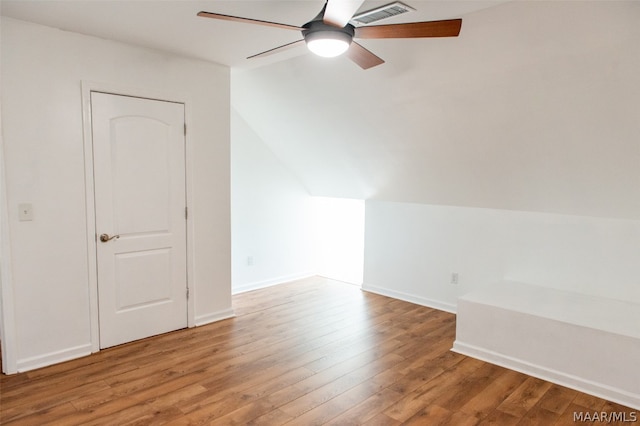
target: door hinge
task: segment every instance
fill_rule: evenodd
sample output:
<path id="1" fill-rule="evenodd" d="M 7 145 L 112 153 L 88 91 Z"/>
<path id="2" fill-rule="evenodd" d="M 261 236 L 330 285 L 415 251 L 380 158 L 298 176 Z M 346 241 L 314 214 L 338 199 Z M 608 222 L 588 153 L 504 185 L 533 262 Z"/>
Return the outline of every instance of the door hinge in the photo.
<path id="1" fill-rule="evenodd" d="M 188 207 L 185 207 L 185 219 L 188 219 Z"/>
<path id="2" fill-rule="evenodd" d="M 184 127 L 184 134 L 186 137 L 187 131 L 187 126 L 185 122 Z"/>
<path id="3" fill-rule="evenodd" d="M 188 286 L 186 289 L 186 298 L 189 299 L 190 291 Z"/>

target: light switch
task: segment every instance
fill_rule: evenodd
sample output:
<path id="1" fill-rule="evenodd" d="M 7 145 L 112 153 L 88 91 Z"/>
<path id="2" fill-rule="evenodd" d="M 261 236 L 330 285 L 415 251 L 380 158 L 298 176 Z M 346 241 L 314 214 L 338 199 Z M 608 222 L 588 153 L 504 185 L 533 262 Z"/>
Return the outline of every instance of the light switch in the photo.
<path id="1" fill-rule="evenodd" d="M 33 219 L 33 209 L 32 204 L 28 203 L 18 204 L 19 214 L 19 221 L 32 221 Z"/>

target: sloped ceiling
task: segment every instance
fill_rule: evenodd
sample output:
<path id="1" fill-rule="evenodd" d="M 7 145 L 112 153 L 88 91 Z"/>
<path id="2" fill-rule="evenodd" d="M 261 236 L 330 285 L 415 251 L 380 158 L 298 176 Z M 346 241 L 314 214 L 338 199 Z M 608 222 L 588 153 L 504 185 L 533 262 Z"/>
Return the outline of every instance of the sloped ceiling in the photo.
<path id="1" fill-rule="evenodd" d="M 462 30 L 458 38 L 410 40 L 365 40 L 361 43 L 387 61 L 384 65 L 363 71 L 345 58 L 319 59 L 301 49 L 248 62 L 244 57 L 300 38 L 297 32 L 197 18 L 194 13 L 204 10 L 300 25 L 316 15 L 323 1 L 202 1 L 2 0 L 2 15 L 232 66 L 232 105 L 267 146 L 296 174 L 313 195 L 524 210 L 640 219 L 640 43 L 640 1 L 458 1 L 406 0 L 419 11 L 394 18 L 387 23 L 463 17 Z M 366 1 L 361 10 L 381 5 L 388 1 Z"/>
<path id="2" fill-rule="evenodd" d="M 465 15 L 460 38 L 403 41 L 367 40 L 366 46 L 388 62 L 364 72 L 342 57 L 328 60 L 306 55 L 253 70 L 239 70 L 232 73 L 232 104 L 272 150 L 295 172 L 314 195 L 481 207 L 640 219 L 640 78 L 640 2 L 531 2 L 514 2 Z"/>

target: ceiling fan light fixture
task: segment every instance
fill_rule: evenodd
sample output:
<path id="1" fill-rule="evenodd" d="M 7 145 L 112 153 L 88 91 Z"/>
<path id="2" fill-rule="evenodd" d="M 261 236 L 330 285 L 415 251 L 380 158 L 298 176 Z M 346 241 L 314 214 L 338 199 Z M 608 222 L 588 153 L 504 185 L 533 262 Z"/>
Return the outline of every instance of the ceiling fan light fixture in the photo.
<path id="1" fill-rule="evenodd" d="M 352 38 L 349 34 L 339 31 L 316 31 L 305 34 L 305 41 L 309 50 L 315 54 L 322 57 L 335 57 L 340 55 L 347 51 L 350 45 Z"/>
<path id="2" fill-rule="evenodd" d="M 343 40 L 331 39 L 315 39 L 307 42 L 307 46 L 310 51 L 319 56 L 329 58 L 338 56 L 344 53 L 348 49 L 350 44 Z"/>

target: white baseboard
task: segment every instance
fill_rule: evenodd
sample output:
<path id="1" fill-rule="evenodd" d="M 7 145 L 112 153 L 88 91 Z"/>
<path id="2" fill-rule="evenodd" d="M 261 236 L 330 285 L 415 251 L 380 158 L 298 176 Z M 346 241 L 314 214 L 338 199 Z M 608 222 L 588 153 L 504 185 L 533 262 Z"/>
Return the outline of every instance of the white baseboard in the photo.
<path id="1" fill-rule="evenodd" d="M 451 350 L 457 353 L 468 356 L 535 377 L 611 401 L 627 406 L 631 408 L 640 410 L 640 395 L 635 394 L 603 384 L 591 381 L 542 366 L 533 364 L 523 360 L 511 357 L 480 347 L 464 343 L 456 340 Z"/>
<path id="2" fill-rule="evenodd" d="M 401 300 L 420 305 L 455 314 L 456 312 L 456 306 L 453 304 L 434 300 L 415 295 L 388 289 L 371 285 L 365 283 L 362 287 L 362 290 L 381 295 Z"/>
<path id="3" fill-rule="evenodd" d="M 90 355 L 93 352 L 91 343 L 48 353 L 32 357 L 17 360 L 17 368 L 16 372 L 20 373 L 52 365 Z M 231 318 L 235 316 L 234 309 L 230 308 L 225 310 L 207 314 L 195 318 L 195 325 L 200 326 L 225 319 Z"/>
<path id="4" fill-rule="evenodd" d="M 211 313 L 195 317 L 195 326 L 202 326 L 208 324 L 226 319 L 235 317 L 234 309 L 230 308 L 228 309 Z"/>
<path id="5" fill-rule="evenodd" d="M 273 286 L 301 279 L 312 277 L 318 275 L 313 272 L 303 272 L 305 273 L 294 274 L 282 276 L 267 280 L 244 284 L 243 285 L 235 286 L 232 285 L 232 294 L 237 294 L 255 290 Z"/>
<path id="6" fill-rule="evenodd" d="M 87 344 L 52 352 L 45 354 L 23 359 L 19 359 L 17 362 L 17 372 L 23 372 L 33 370 L 39 368 L 44 367 L 74 359 L 89 355 L 92 353 L 92 347 L 91 343 L 87 343 Z"/>

